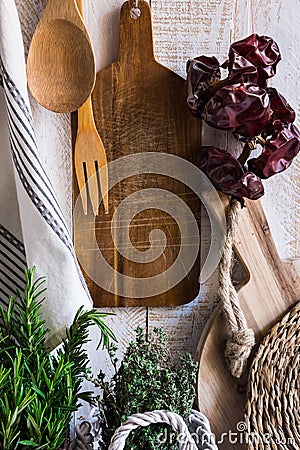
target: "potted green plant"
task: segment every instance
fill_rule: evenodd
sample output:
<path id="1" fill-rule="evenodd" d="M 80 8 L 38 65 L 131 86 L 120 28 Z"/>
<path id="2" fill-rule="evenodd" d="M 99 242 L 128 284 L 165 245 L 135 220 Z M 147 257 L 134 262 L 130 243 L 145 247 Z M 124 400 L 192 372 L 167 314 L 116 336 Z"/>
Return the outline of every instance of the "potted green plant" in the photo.
<path id="1" fill-rule="evenodd" d="M 107 315 L 96 310 L 86 311 L 79 309 L 70 328 L 66 330 L 66 336 L 56 354 L 48 352 L 45 343 L 45 339 L 47 332 L 41 311 L 41 307 L 45 290 L 43 285 L 44 279 L 34 280 L 34 270 L 26 270 L 26 288 L 24 294 L 18 293 L 16 298 L 10 297 L 7 308 L 0 307 L 0 444 L 0 448 L 4 450 L 15 450 L 36 449 L 59 450 L 63 445 L 66 449 L 66 437 L 73 412 L 78 408 L 79 400 L 90 400 L 91 392 L 80 392 L 81 384 L 89 362 L 84 346 L 88 339 L 88 328 L 92 325 L 97 325 L 101 332 L 100 344 L 109 349 L 111 339 L 115 341 L 115 336 L 103 320 Z"/>

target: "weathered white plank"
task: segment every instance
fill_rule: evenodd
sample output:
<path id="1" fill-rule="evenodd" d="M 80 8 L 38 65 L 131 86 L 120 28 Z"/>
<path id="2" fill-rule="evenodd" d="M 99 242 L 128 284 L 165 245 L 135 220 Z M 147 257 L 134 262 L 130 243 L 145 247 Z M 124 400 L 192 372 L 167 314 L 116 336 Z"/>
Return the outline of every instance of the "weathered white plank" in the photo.
<path id="1" fill-rule="evenodd" d="M 85 0 L 85 20 L 87 28 L 90 34 L 94 49 L 96 58 L 96 69 L 98 71 L 107 66 L 117 59 L 118 49 L 119 27 L 120 8 L 123 2 L 122 0 L 101 0 L 101 2 L 94 0 Z"/>
<path id="2" fill-rule="evenodd" d="M 273 37 L 279 45 L 283 59 L 278 65 L 276 76 L 271 80 L 271 84 L 279 90 L 288 100 L 297 113 L 296 123 L 299 127 L 300 107 L 300 82 L 299 78 L 300 66 L 299 54 L 300 38 L 299 26 L 300 18 L 300 2 L 296 0 L 285 1 L 281 0 L 253 0 L 253 15 L 255 32 Z M 299 156 L 291 167 L 284 173 L 273 177 L 265 182 L 266 194 L 263 198 L 263 203 L 278 250 L 283 259 L 300 257 L 299 243 L 300 231 L 300 202 L 299 198 L 300 164 Z M 247 3 L 251 4 L 250 0 L 237 0 L 234 34 L 236 39 L 241 39 L 251 33 L 251 29 L 247 28 L 250 12 Z"/>
<path id="3" fill-rule="evenodd" d="M 195 0 L 152 0 L 154 38 L 156 55 L 160 62 L 185 77 L 185 71 L 186 63 L 189 58 L 203 54 L 210 55 L 214 55 L 224 61 L 226 57 L 229 39 L 229 31 L 231 24 L 233 0 L 205 0 L 201 1 Z"/>

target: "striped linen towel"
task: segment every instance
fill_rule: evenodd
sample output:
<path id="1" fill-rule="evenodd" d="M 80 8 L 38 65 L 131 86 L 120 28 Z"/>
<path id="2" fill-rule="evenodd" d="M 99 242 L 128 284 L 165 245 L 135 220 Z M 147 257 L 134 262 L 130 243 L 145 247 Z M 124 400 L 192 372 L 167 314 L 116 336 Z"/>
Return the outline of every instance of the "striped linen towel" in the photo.
<path id="1" fill-rule="evenodd" d="M 78 308 L 83 304 L 87 310 L 91 308 L 91 300 L 85 283 L 76 260 L 71 237 L 50 181 L 39 159 L 27 89 L 23 43 L 18 15 L 14 0 L 0 0 L 0 178 L 0 302 L 5 305 L 9 295 L 14 295 L 17 289 L 24 290 L 24 268 L 36 266 L 38 276 L 47 275 L 47 298 L 43 306 L 43 312 L 50 331 L 47 344 L 53 349 L 60 342 L 66 326 L 70 324 Z"/>

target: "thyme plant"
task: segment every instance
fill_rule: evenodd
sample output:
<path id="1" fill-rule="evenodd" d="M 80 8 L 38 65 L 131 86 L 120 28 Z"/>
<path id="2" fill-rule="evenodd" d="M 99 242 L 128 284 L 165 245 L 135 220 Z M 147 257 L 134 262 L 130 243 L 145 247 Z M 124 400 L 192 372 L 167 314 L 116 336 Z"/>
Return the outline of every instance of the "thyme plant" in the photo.
<path id="1" fill-rule="evenodd" d="M 34 281 L 34 270 L 26 270 L 26 289 L 24 294 L 18 293 L 16 298 L 10 297 L 7 310 L 0 305 L 0 450 L 24 450 L 33 448 L 37 450 L 57 450 L 63 445 L 73 412 L 78 408 L 79 399 L 90 400 L 91 392 L 80 393 L 81 382 L 86 373 L 88 362 L 88 356 L 83 346 L 88 340 L 88 328 L 95 324 L 101 330 L 101 340 L 99 344 L 108 349 L 111 338 L 115 340 L 113 333 L 104 323 L 105 314 L 92 310 L 87 312 L 80 308 L 77 313 L 72 325 L 66 332 L 66 337 L 56 355 L 50 354 L 47 350 L 45 343 L 47 331 L 40 309 L 43 301 L 44 287 L 44 278 Z"/>
<path id="2" fill-rule="evenodd" d="M 110 381 L 105 380 L 105 375 L 101 370 L 94 384 L 102 389 L 102 393 L 97 399 L 100 412 L 101 434 L 99 445 L 99 449 L 104 450 L 108 449 L 111 437 L 117 427 L 132 414 L 159 409 L 169 410 L 180 414 L 183 418 L 187 418 L 191 411 L 195 396 L 195 389 L 197 366 L 190 354 L 181 355 L 178 366 L 171 363 L 167 335 L 163 329 L 154 329 L 153 333 L 147 336 L 139 327 L 136 331 L 136 340 L 130 343 L 118 369 L 118 361 L 115 355 L 116 348 L 112 349 L 110 354 L 115 368 L 115 374 Z M 129 450 L 177 450 L 178 446 L 175 436 L 168 425 L 158 424 L 144 428 L 140 428 L 131 433 L 127 439 L 125 449 Z"/>

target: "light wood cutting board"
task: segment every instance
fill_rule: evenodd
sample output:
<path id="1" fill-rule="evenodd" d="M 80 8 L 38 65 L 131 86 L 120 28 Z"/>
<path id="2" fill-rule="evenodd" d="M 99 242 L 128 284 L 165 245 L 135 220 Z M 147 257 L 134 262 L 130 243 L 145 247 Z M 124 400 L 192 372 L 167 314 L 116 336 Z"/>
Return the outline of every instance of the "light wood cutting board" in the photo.
<path id="1" fill-rule="evenodd" d="M 96 126 L 105 146 L 108 163 L 127 155 L 152 152 L 179 156 L 195 164 L 201 143 L 201 122 L 192 117 L 186 105 L 186 93 L 185 80 L 156 61 L 154 57 L 153 48 L 151 13 L 149 5 L 146 1 L 139 0 L 138 4 L 141 14 L 136 20 L 130 16 L 131 6 L 128 2 L 123 5 L 121 13 L 119 49 L 118 61 L 98 73 L 92 99 Z M 134 261 L 116 251 L 112 238 L 122 246 L 126 240 L 125 235 L 128 231 L 121 213 L 117 215 L 116 226 L 111 231 L 111 222 L 114 213 L 122 201 L 138 190 L 153 188 L 171 192 L 184 201 L 196 216 L 200 209 L 199 199 L 190 189 L 176 179 L 147 172 L 147 167 L 140 167 L 145 174 L 131 176 L 118 183 L 109 192 L 109 214 L 105 215 L 102 204 L 95 222 L 92 212 L 87 217 L 80 213 L 75 215 L 74 232 L 74 239 L 77 255 L 81 254 L 87 256 L 82 267 L 95 306 L 164 306 L 188 303 L 197 296 L 199 289 L 200 257 L 198 256 L 190 271 L 188 269 L 182 281 L 170 288 L 168 276 L 161 276 L 159 283 L 161 293 L 147 297 L 138 297 L 133 287 L 129 294 L 123 295 L 124 281 L 113 277 L 110 281 L 113 292 L 109 292 L 89 276 L 95 269 L 101 271 L 97 256 L 100 250 L 105 259 L 114 270 L 130 278 L 152 278 L 164 273 L 174 262 L 178 256 L 181 244 L 181 238 L 178 226 L 170 214 L 163 211 L 170 201 L 163 193 L 154 206 L 136 214 L 130 224 L 129 234 L 133 247 L 142 252 L 147 252 L 151 246 L 149 239 L 151 231 L 158 229 L 164 231 L 167 241 L 165 251 L 153 261 L 144 263 Z M 79 195 L 75 178 L 73 185 L 74 200 Z M 184 213 L 181 219 L 188 233 L 189 225 Z M 141 202 L 147 204 L 148 199 L 147 195 Z M 128 208 L 137 206 L 134 200 Z M 136 169 L 134 161 L 129 169 Z M 96 241 L 91 238 L 95 230 Z M 167 170 L 172 173 L 172 164 Z M 73 126 L 77 121 L 73 115 Z"/>
<path id="2" fill-rule="evenodd" d="M 234 250 L 244 268 L 246 276 L 243 282 L 238 287 L 238 296 L 249 326 L 254 330 L 257 343 L 267 332 L 300 298 L 300 277 L 296 261 L 286 263 L 281 260 L 278 254 L 260 201 L 246 201 L 246 207 L 240 212 L 240 220 L 235 241 Z M 247 378 L 247 371 L 241 380 L 237 380 L 228 373 L 224 359 L 224 350 L 227 333 L 226 325 L 220 307 L 218 307 L 206 327 L 199 343 L 197 353 L 197 359 L 199 363 L 198 388 L 198 403 L 200 411 L 206 414 L 210 421 L 212 430 L 219 439 L 222 434 L 231 431 L 237 434 L 237 424 L 244 421 L 244 408 L 246 400 Z M 220 450 L 241 449 L 246 449 L 248 445 L 237 443 L 232 443 L 233 436 L 230 443 L 227 435 L 219 446 Z M 238 433 L 238 439 L 242 436 Z"/>

